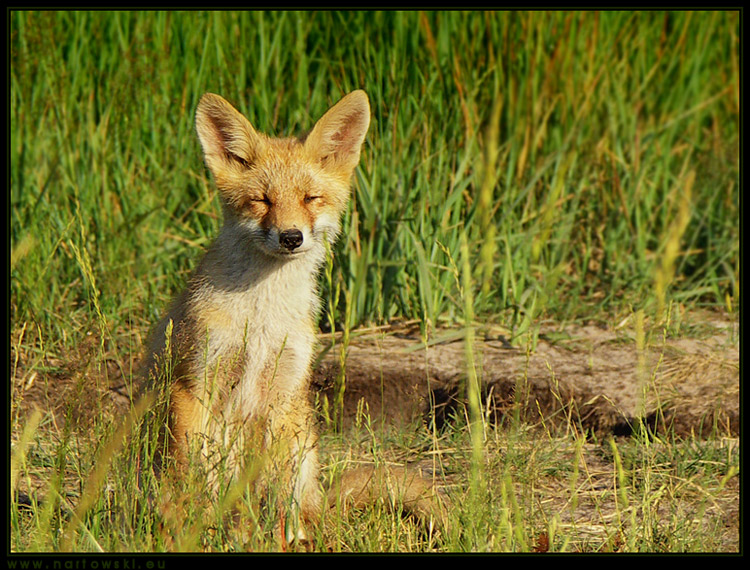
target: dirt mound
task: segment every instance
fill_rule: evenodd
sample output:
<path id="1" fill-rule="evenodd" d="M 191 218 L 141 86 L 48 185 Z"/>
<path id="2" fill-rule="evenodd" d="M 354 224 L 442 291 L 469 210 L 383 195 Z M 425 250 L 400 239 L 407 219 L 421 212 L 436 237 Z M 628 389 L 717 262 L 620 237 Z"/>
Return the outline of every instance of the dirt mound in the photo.
<path id="1" fill-rule="evenodd" d="M 496 422 L 515 412 L 528 422 L 552 425 L 575 420 L 585 429 L 600 434 L 629 435 L 639 424 L 640 417 L 649 428 L 659 430 L 669 425 L 679 435 L 712 433 L 718 426 L 720 433 L 739 434 L 739 340 L 732 340 L 732 326 L 717 328 L 700 340 L 680 338 L 660 340 L 639 351 L 634 340 L 625 333 L 589 326 L 567 329 L 564 334 L 541 334 L 533 352 L 514 347 L 501 335 L 490 335 L 474 341 L 474 357 L 481 388 L 483 411 Z M 445 334 L 446 340 L 425 346 L 416 334 L 369 333 L 358 337 L 348 345 L 345 368 L 344 423 L 351 422 L 365 403 L 372 420 L 398 424 L 433 415 L 439 426 L 456 413 L 465 413 L 466 345 L 460 331 Z M 340 368 L 340 342 L 321 359 L 315 374 L 315 386 L 331 407 L 335 399 Z"/>
<path id="2" fill-rule="evenodd" d="M 721 434 L 739 435 L 739 336 L 737 323 L 712 323 L 700 338 L 652 339 L 645 350 L 639 351 L 630 333 L 589 326 L 567 328 L 564 332 L 542 332 L 533 351 L 512 346 L 503 334 L 489 333 L 474 341 L 474 355 L 482 396 L 482 407 L 490 420 L 501 421 L 510 414 L 518 414 L 528 422 L 550 426 L 573 420 L 592 432 L 629 435 L 638 417 L 657 430 L 669 424 L 679 434 L 709 435 L 717 428 Z M 391 327 L 374 332 L 354 334 L 347 348 L 343 400 L 344 423 L 350 423 L 365 404 L 372 420 L 396 425 L 432 418 L 441 426 L 454 414 L 465 414 L 466 344 L 461 330 L 441 331 L 426 347 L 416 332 L 403 327 Z M 72 420 L 83 427 L 97 420 L 102 412 L 124 415 L 139 387 L 128 380 L 137 368 L 134 354 L 106 349 L 103 357 L 93 336 L 73 358 L 43 363 L 38 372 L 29 370 L 25 353 L 12 354 L 12 411 L 21 414 L 34 405 L 54 414 L 56 421 Z M 314 372 L 314 395 L 321 403 L 326 401 L 331 414 L 341 369 L 341 341 L 325 350 Z M 127 354 L 127 363 L 107 355 Z"/>

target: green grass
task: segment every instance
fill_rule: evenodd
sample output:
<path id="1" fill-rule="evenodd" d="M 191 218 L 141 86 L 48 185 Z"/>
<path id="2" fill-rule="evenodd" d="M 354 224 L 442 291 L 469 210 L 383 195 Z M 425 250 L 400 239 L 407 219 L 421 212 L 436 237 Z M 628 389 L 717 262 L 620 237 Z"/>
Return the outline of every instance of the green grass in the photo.
<path id="1" fill-rule="evenodd" d="M 465 325 L 469 358 L 475 323 L 496 322 L 508 328 L 514 338 L 533 337 L 539 321 L 603 320 L 640 311 L 651 325 L 664 325 L 669 306 L 739 311 L 739 12 L 10 12 L 10 286 L 12 378 L 76 377 L 73 389 L 85 393 L 87 377 L 106 378 L 112 362 L 128 384 L 145 336 L 221 224 L 218 197 L 202 160 L 193 124 L 196 102 L 205 91 L 217 92 L 233 102 L 261 131 L 281 135 L 303 132 L 342 94 L 360 87 L 369 93 L 373 118 L 335 258 L 322 280 L 323 321 L 344 330 L 399 319 L 419 321 L 425 338 L 444 325 Z M 556 550 L 698 550 L 715 548 L 716 531 L 696 535 L 680 505 L 710 509 L 738 461 L 731 453 L 718 459 L 690 442 L 651 448 L 636 443 L 596 448 L 551 434 L 540 448 L 540 463 L 501 462 L 473 425 L 444 445 L 471 467 L 474 494 L 465 504 L 465 533 L 450 531 L 437 542 L 387 515 L 340 531 L 336 542 L 342 550 L 532 550 L 543 533 Z M 96 430 L 81 433 L 68 410 L 57 424 L 48 413 L 27 433 L 19 401 L 11 403 L 11 420 L 20 477 L 48 498 L 32 515 L 12 512 L 11 542 L 15 550 L 54 550 L 69 540 L 78 550 L 151 550 L 164 545 L 138 528 L 113 524 L 101 490 L 109 484 L 116 494 L 133 487 L 132 475 L 100 474 L 74 534 L 64 533 L 94 466 L 117 461 L 117 426 L 99 400 L 88 411 Z M 618 524 L 606 517 L 608 541 L 582 544 L 574 522 L 537 507 L 544 499 L 540 487 L 577 489 L 587 478 L 581 458 L 591 454 L 620 455 L 606 464 L 627 488 L 616 487 Z M 497 508 L 480 521 L 471 510 L 490 478 Z M 677 497 L 666 528 L 653 521 L 663 497 Z M 688 465 L 712 466 L 693 474 Z M 475 401 L 471 417 L 477 423 L 480 411 Z"/>
<path id="2" fill-rule="evenodd" d="M 216 194 L 203 165 L 193 127 L 193 111 L 202 92 L 215 90 L 231 100 L 263 131 L 284 135 L 308 129 L 331 103 L 350 89 L 366 88 L 372 101 L 373 119 L 344 236 L 337 248 L 336 271 L 351 296 L 351 324 L 386 321 L 398 317 L 423 319 L 432 326 L 463 313 L 449 261 L 461 259 L 461 236 L 466 236 L 471 266 L 481 267 L 475 313 L 499 316 L 518 328 L 547 313 L 562 319 L 628 307 L 655 309 L 657 279 L 664 296 L 684 304 L 737 305 L 739 264 L 738 201 L 738 14 L 721 12 L 483 13 L 241 12 L 201 13 L 11 12 L 11 305 L 13 323 L 34 322 L 55 338 L 85 330 L 96 299 L 108 327 L 153 321 L 220 224 Z"/>

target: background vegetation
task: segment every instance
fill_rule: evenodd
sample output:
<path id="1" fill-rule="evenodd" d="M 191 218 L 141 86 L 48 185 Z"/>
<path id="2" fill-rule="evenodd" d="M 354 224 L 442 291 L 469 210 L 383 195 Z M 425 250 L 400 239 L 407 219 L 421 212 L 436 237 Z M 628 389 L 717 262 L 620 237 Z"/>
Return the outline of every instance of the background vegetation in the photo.
<path id="1" fill-rule="evenodd" d="M 235 103 L 261 131 L 291 135 L 310 127 L 329 105 L 350 89 L 366 88 L 372 101 L 373 121 L 334 270 L 352 298 L 351 324 L 404 318 L 452 319 L 461 308 L 451 264 L 461 264 L 460 240 L 465 235 L 472 267 L 477 267 L 476 314 L 552 315 L 565 318 L 648 305 L 659 291 L 678 302 L 736 303 L 739 266 L 738 155 L 739 88 L 738 13 L 717 12 L 535 12 L 529 13 L 205 12 L 19 12 L 11 14 L 10 154 L 11 317 L 13 323 L 33 322 L 55 339 L 65 334 L 71 342 L 90 328 L 90 310 L 100 310 L 109 327 L 153 322 L 220 225 L 216 194 L 203 165 L 193 127 L 194 108 L 203 91 L 219 92 Z"/>
<path id="2" fill-rule="evenodd" d="M 142 341 L 221 224 L 216 191 L 203 164 L 193 125 L 195 104 L 205 91 L 217 92 L 233 102 L 262 131 L 283 136 L 304 131 L 342 94 L 359 87 L 368 92 L 374 114 L 332 271 L 321 281 L 330 319 L 339 329 L 403 319 L 419 321 L 426 336 L 439 327 L 468 320 L 500 322 L 516 336 L 531 332 L 539 320 L 605 319 L 640 309 L 655 322 L 663 322 L 669 305 L 708 306 L 735 313 L 739 302 L 739 14 L 735 12 L 19 12 L 9 13 L 10 75 L 10 326 L 15 367 L 23 353 L 25 372 L 53 373 L 91 337 L 115 360 L 139 351 Z M 534 541 L 513 541 L 505 547 L 527 549 Z"/>

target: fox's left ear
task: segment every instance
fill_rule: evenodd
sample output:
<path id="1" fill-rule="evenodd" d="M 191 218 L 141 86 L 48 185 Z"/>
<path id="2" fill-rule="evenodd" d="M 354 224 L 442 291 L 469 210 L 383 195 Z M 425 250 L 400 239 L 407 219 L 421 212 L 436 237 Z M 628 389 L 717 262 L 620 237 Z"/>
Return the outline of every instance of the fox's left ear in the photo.
<path id="1" fill-rule="evenodd" d="M 368 129 L 370 120 L 370 108 L 367 94 L 360 89 L 347 94 L 321 117 L 305 140 L 305 147 L 317 159 L 327 167 L 331 167 L 349 176 L 359 162 L 361 147 Z"/>

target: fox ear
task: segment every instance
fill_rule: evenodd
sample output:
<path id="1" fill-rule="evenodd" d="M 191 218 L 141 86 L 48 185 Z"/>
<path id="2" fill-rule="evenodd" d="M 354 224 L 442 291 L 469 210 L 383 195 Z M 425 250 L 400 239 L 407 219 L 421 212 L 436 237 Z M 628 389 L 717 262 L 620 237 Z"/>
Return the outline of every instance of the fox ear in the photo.
<path id="1" fill-rule="evenodd" d="M 370 120 L 370 109 L 368 97 L 364 91 L 357 90 L 348 94 L 332 107 L 321 117 L 305 140 L 305 146 L 312 155 L 326 166 L 341 170 L 349 176 L 359 162 L 361 147 L 368 129 Z"/>
<path id="2" fill-rule="evenodd" d="M 246 167 L 254 162 L 263 142 L 262 136 L 258 134 L 247 119 L 222 97 L 211 93 L 205 93 L 201 99 L 196 110 L 196 130 L 203 149 L 206 163 L 215 175 L 223 174 L 228 169 L 235 169 L 240 166 Z"/>

